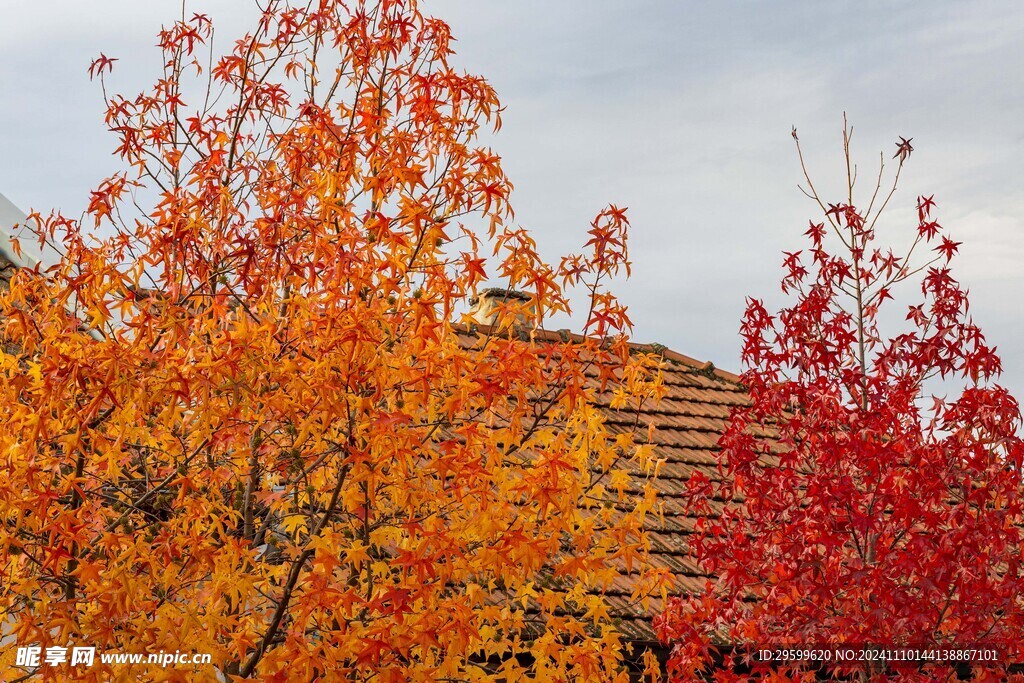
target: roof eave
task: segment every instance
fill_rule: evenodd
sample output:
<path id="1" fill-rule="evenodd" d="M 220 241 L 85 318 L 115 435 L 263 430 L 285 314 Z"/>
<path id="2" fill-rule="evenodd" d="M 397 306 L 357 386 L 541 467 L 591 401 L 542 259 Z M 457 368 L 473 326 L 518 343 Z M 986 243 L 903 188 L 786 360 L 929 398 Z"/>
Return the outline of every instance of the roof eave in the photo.
<path id="1" fill-rule="evenodd" d="M 0 194 L 0 255 L 17 268 L 33 268 L 41 263 L 38 244 L 35 240 L 31 240 L 31 244 L 22 244 L 19 240 L 17 250 L 14 245 L 18 237 L 19 228 L 25 225 L 28 219 L 24 213 L 2 194 Z"/>

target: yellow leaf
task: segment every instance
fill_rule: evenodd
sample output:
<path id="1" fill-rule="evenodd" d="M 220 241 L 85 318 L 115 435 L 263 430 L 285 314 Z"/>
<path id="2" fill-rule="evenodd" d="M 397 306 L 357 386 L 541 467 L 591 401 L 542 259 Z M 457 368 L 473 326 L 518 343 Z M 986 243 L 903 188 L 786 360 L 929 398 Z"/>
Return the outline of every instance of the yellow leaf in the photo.
<path id="1" fill-rule="evenodd" d="M 369 559 L 369 554 L 367 553 L 368 547 L 362 543 L 362 541 L 358 539 L 354 541 L 344 550 L 346 562 L 351 565 L 359 565 L 363 562 Z"/>

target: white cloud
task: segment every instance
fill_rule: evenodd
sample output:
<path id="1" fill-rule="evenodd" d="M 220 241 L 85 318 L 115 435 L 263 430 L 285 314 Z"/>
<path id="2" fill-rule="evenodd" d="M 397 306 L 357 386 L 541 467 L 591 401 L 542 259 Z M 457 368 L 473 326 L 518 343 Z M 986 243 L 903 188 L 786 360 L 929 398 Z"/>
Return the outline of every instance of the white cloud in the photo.
<path id="1" fill-rule="evenodd" d="M 475 0 L 426 0 L 426 8 L 452 21 L 459 65 L 490 77 L 508 108 L 502 131 L 494 141 L 517 188 L 515 204 L 519 221 L 537 229 L 541 246 L 551 258 L 576 247 L 592 215 L 608 201 L 629 205 L 634 228 L 635 278 L 620 291 L 633 308 L 637 335 L 734 369 L 738 366 L 738 325 L 745 295 L 777 292 L 781 250 L 797 248 L 813 207 L 795 190 L 800 177 L 788 128 L 796 124 L 821 187 L 840 187 L 839 130 L 844 109 L 856 128 L 855 145 L 864 184 L 881 148 L 889 158 L 897 135 L 913 136 L 916 149 L 884 233 L 899 240 L 917 193 L 936 194 L 942 219 L 965 244 L 956 268 L 990 339 L 1011 356 L 1022 329 L 1024 232 L 1021 223 L 1024 139 L 1024 16 L 1013 1 L 895 3 L 879 0 L 825 3 L 772 2 L 684 3 L 668 0 L 623 3 L 606 0 L 483 2 Z M 100 52 L 120 58 L 114 78 L 120 89 L 134 91 L 151 81 L 159 58 L 153 45 L 159 24 L 180 13 L 180 0 L 77 2 L 53 0 L 5 7 L 5 40 L 0 43 L 0 82 L 6 94 L 0 120 L 0 190 L 23 208 L 57 205 L 80 211 L 90 185 L 112 169 L 111 140 L 102 133 L 99 90 L 85 79 L 88 62 Z M 210 0 L 194 6 L 226 22 L 223 38 L 237 32 L 249 2 Z M 1007 384 L 1024 396 L 1024 359 L 1007 358 Z"/>

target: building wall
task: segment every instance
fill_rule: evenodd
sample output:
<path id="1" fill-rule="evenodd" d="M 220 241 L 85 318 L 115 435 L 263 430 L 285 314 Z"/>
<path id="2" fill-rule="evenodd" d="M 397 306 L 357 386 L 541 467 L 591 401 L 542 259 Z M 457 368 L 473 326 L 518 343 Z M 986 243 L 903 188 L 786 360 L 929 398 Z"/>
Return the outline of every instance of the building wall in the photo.
<path id="1" fill-rule="evenodd" d="M 11 275 L 13 274 L 14 268 L 13 264 L 0 253 L 0 288 L 6 288 L 9 282 Z"/>

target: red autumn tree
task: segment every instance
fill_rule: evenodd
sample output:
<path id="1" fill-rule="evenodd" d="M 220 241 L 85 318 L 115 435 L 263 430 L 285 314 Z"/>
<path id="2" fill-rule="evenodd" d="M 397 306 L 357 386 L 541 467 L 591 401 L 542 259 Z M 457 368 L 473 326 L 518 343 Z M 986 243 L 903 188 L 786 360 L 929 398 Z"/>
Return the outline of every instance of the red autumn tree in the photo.
<path id="1" fill-rule="evenodd" d="M 810 195 L 823 213 L 807 230 L 808 248 L 785 255 L 782 289 L 793 301 L 773 315 L 761 300 L 749 299 L 741 330 L 749 404 L 734 411 L 721 441 L 720 479 L 695 476 L 690 482 L 692 513 L 700 518 L 691 544 L 698 563 L 714 578 L 704 593 L 674 602 L 661 619 L 661 634 L 671 645 L 675 680 L 689 680 L 717 665 L 716 680 L 806 680 L 809 670 L 864 681 L 945 681 L 953 678 L 958 654 L 901 665 L 818 662 L 766 666 L 750 653 L 760 648 L 906 646 L 995 649 L 999 662 L 965 662 L 981 680 L 1002 680 L 1024 632 L 1024 577 L 1021 565 L 1022 540 L 1021 417 L 1016 400 L 995 382 L 1001 361 L 969 315 L 967 292 L 954 278 L 949 266 L 959 246 L 936 221 L 933 197 L 918 198 L 916 234 L 909 249 L 899 254 L 881 243 L 875 230 L 912 149 L 909 139 L 897 143 L 895 177 L 883 187 L 884 158 L 865 207 L 855 204 L 855 170 L 849 154 L 850 129 L 843 128 L 847 183 L 840 203 L 824 204 L 802 163 Z M 897 296 L 911 298 L 902 327 L 890 312 Z"/>
<path id="2" fill-rule="evenodd" d="M 20 270 L 0 297 L 0 678 L 57 680 L 478 681 L 626 681 L 625 644 L 603 592 L 632 568 L 637 603 L 657 588 L 658 576 L 647 582 L 642 520 L 654 493 L 611 490 L 641 453 L 629 434 L 611 434 L 594 400 L 604 389 L 618 408 L 657 394 L 657 372 L 625 342 L 630 320 L 605 283 L 629 267 L 624 211 L 609 206 L 591 224 L 586 252 L 550 266 L 540 259 L 529 231 L 511 225 L 510 185 L 497 154 L 480 142 L 481 131 L 498 126 L 501 105 L 485 79 L 454 68 L 449 27 L 412 0 L 267 0 L 252 31 L 217 54 L 209 17 L 186 14 L 159 34 L 165 69 L 153 87 L 136 96 L 109 95 L 107 117 L 124 168 L 94 191 L 84 225 L 56 214 L 33 223 L 64 255 L 50 270 Z M 17 658 L 15 645 L 47 648 L 86 645 L 105 653 L 209 655 L 210 664 L 174 668 L 97 661 L 90 667 Z M 488 279 L 527 294 L 499 307 L 493 325 L 470 326 L 461 314 Z M 544 316 L 567 309 L 575 285 L 585 291 L 586 335 L 570 340 L 538 329 Z M 90 71 L 104 78 L 113 61 L 101 56 Z"/>

